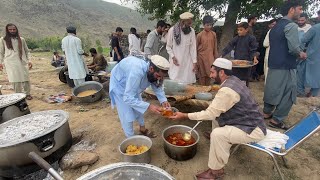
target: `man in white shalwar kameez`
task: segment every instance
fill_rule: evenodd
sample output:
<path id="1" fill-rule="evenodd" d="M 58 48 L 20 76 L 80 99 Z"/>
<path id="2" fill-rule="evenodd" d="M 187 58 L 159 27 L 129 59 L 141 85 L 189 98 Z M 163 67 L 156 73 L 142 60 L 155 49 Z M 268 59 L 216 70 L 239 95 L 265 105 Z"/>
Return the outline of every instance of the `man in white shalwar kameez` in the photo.
<path id="1" fill-rule="evenodd" d="M 9 82 L 13 84 L 13 87 L 16 93 L 22 93 L 22 85 L 26 95 L 26 99 L 30 100 L 33 98 L 30 94 L 30 88 L 29 73 L 28 68 L 31 69 L 33 64 L 29 60 L 29 51 L 25 39 L 19 36 L 18 28 L 13 24 L 8 24 L 6 27 L 6 36 L 0 39 L 0 71 L 5 67 Z"/>
<path id="2" fill-rule="evenodd" d="M 169 71 L 169 78 L 178 82 L 190 84 L 196 82 L 196 78 L 195 74 L 197 61 L 196 38 L 194 29 L 191 27 L 192 23 L 193 14 L 188 12 L 183 13 L 179 16 L 181 20 L 168 31 L 167 43 L 166 48 L 169 55 L 170 66 Z"/>
<path id="3" fill-rule="evenodd" d="M 144 101 L 141 96 L 141 94 L 147 87 L 151 86 L 160 103 L 164 107 L 170 107 L 162 87 L 163 78 L 166 75 L 170 65 L 166 59 L 158 55 L 152 56 L 150 61 L 145 60 L 134 56 L 130 56 L 121 60 L 112 70 L 110 79 L 109 94 L 111 101 L 112 107 L 116 106 L 121 124 L 126 137 L 130 137 L 134 135 L 133 122 L 138 121 L 140 128 L 140 133 L 152 138 L 156 137 L 154 133 L 145 128 L 143 114 L 148 110 L 159 115 L 162 108 Z"/>
<path id="4" fill-rule="evenodd" d="M 68 26 L 67 29 L 68 35 L 62 39 L 62 49 L 64 52 L 66 56 L 66 60 L 68 67 L 69 78 L 73 80 L 74 81 L 74 85 L 77 86 L 85 82 L 85 78 L 88 73 L 88 69 L 86 65 L 82 56 L 83 55 L 87 56 L 89 55 L 83 51 L 81 41 L 76 35 L 76 28 L 72 26 Z"/>

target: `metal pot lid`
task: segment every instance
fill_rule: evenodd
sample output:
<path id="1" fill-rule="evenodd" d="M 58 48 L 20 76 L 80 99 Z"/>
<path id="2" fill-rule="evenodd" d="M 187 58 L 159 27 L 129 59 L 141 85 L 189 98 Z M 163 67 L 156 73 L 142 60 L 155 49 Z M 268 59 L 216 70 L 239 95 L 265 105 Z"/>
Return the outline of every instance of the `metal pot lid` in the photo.
<path id="1" fill-rule="evenodd" d="M 131 163 L 124 162 L 120 163 L 116 163 L 105 166 L 102 167 L 92 171 L 78 178 L 77 180 L 107 180 L 112 179 L 133 180 L 146 180 L 153 179 L 170 180 L 174 180 L 176 179 L 162 169 L 157 167 L 153 165 L 141 163 Z"/>
<path id="2" fill-rule="evenodd" d="M 0 108 L 6 107 L 14 104 L 26 98 L 26 94 L 22 93 L 13 93 L 15 94 L 0 95 Z"/>
<path id="3" fill-rule="evenodd" d="M 18 117 L 4 123 L 0 125 L 0 147 L 6 147 L 14 145 L 32 140 L 43 136 L 50 133 L 55 130 L 62 126 L 68 120 L 69 116 L 67 112 L 60 110 L 50 110 L 48 111 L 42 111 Z"/>

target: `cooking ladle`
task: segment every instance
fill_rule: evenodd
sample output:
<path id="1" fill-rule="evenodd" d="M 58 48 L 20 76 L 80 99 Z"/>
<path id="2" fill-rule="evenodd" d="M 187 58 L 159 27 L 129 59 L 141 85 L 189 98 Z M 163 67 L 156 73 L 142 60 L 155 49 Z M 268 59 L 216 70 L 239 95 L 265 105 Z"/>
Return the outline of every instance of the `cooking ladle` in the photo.
<path id="1" fill-rule="evenodd" d="M 55 171 L 55 169 L 47 162 L 40 156 L 34 152 L 30 152 L 28 155 L 28 157 L 32 159 L 35 162 L 42 168 L 46 170 L 55 180 L 63 180 L 63 179 L 57 171 Z"/>
<path id="2" fill-rule="evenodd" d="M 191 132 L 203 121 L 198 121 L 196 125 L 190 130 L 184 133 L 182 138 L 183 138 L 184 141 L 189 141 L 191 138 Z"/>

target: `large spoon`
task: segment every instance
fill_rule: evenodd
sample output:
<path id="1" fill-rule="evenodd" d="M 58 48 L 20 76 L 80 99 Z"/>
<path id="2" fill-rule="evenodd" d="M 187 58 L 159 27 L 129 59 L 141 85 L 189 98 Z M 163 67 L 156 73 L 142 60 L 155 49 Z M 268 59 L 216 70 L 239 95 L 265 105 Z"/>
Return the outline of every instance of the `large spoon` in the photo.
<path id="1" fill-rule="evenodd" d="M 196 125 L 190 130 L 183 134 L 183 137 L 182 137 L 184 141 L 189 141 L 191 138 L 191 132 L 203 121 L 198 121 Z"/>

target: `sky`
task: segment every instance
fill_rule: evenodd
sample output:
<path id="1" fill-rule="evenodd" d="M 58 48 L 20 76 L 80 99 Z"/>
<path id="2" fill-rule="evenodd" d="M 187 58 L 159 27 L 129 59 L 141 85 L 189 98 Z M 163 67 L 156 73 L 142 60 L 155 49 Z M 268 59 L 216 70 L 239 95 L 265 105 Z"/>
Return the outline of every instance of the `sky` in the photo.
<path id="1" fill-rule="evenodd" d="M 122 4 L 120 0 L 103 0 L 105 1 L 118 4 L 120 5 L 134 9 L 134 4 L 130 3 L 124 3 Z"/>

